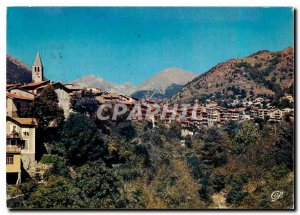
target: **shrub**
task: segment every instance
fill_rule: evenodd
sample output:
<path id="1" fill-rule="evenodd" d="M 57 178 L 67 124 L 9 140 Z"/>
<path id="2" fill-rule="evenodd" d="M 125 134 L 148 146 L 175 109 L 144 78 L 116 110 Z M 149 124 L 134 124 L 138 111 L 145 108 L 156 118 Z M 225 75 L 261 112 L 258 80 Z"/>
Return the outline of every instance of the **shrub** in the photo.
<path id="1" fill-rule="evenodd" d="M 58 160 L 57 156 L 49 155 L 50 154 L 46 154 L 42 156 L 44 157 L 41 158 L 41 162 L 45 164 L 52 164 L 57 162 Z"/>
<path id="2" fill-rule="evenodd" d="M 227 203 L 237 205 L 237 206 L 241 204 L 244 199 L 248 194 L 247 192 L 242 191 L 242 188 L 238 186 L 236 186 L 230 190 L 227 194 L 226 197 L 226 201 Z"/>

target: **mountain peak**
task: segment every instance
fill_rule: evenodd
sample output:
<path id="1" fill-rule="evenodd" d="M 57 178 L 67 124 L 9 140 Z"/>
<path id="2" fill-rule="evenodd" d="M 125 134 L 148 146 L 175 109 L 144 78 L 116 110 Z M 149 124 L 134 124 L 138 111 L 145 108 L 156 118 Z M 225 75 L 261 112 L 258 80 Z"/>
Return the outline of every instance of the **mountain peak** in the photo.
<path id="1" fill-rule="evenodd" d="M 120 85 L 118 84 L 107 81 L 100 77 L 95 76 L 97 75 L 92 74 L 88 74 L 81 77 L 80 77 L 74 81 L 72 83 L 79 86 L 89 88 L 99 88 L 103 90 L 104 91 L 116 93 L 121 94 L 130 94 L 135 91 L 135 87 L 129 83 L 121 84 Z"/>
<path id="2" fill-rule="evenodd" d="M 195 78 L 197 75 L 179 68 L 166 68 L 148 79 L 141 84 L 133 95 L 134 96 L 141 99 L 142 98 L 154 98 L 161 99 L 168 98 L 177 93 L 182 87 L 184 85 Z"/>
<path id="3" fill-rule="evenodd" d="M 137 88 L 130 83 L 118 84 L 107 81 L 93 74 L 88 74 L 84 76 L 80 77 L 76 80 L 72 82 L 77 85 L 83 87 L 96 87 L 108 92 L 112 92 L 120 94 L 129 94 L 138 95 L 137 98 L 153 97 L 154 98 L 164 98 L 169 97 L 173 95 L 179 91 L 186 83 L 190 81 L 197 76 L 197 75 L 179 68 L 166 68 L 148 79 L 144 82 Z"/>
<path id="4" fill-rule="evenodd" d="M 173 84 L 179 85 L 183 85 L 190 81 L 197 76 L 197 75 L 179 68 L 166 68 L 150 78 L 144 82 L 139 86 L 138 90 L 157 90 L 161 92 L 164 92 L 167 88 Z"/>

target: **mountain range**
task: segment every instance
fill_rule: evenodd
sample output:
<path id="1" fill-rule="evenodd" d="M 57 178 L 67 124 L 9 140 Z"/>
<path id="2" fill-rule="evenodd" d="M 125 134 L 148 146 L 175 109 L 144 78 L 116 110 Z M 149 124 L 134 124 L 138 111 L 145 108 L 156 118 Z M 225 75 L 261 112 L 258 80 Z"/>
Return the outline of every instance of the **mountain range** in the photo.
<path id="1" fill-rule="evenodd" d="M 74 84 L 81 87 L 98 88 L 102 89 L 104 91 L 111 92 L 119 94 L 122 94 L 131 95 L 136 89 L 132 84 L 128 83 L 123 84 L 119 84 L 113 83 L 96 76 L 92 74 L 88 74 L 88 75 L 83 76 L 71 82 Z"/>
<path id="2" fill-rule="evenodd" d="M 139 99 L 148 98 L 162 99 L 171 97 L 180 91 L 183 86 L 198 75 L 183 70 L 178 68 L 167 68 L 151 77 L 141 84 L 140 86 L 136 87 L 129 83 L 119 84 L 113 83 L 96 76 L 92 74 L 86 75 L 79 78 L 72 82 L 74 84 L 83 87 L 95 87 L 99 88 L 108 92 L 112 92 L 120 94 L 126 94 L 131 95 Z"/>
<path id="3" fill-rule="evenodd" d="M 147 98 L 163 99 L 168 98 L 172 96 L 179 92 L 185 84 L 194 79 L 197 75 L 187 71 L 177 68 L 168 68 L 161 71 L 148 79 L 140 85 L 137 89 L 132 95 L 138 99 Z"/>
<path id="4" fill-rule="evenodd" d="M 188 72 L 178 68 L 167 68 L 157 73 L 145 81 L 139 86 L 134 86 L 130 83 L 120 84 L 113 83 L 91 74 L 83 76 L 71 82 L 82 87 L 96 87 L 109 92 L 131 95 L 139 99 L 146 98 L 167 99 L 171 102 L 192 102 L 204 96 L 220 95 L 223 96 L 230 96 L 236 89 L 245 91 L 247 95 L 257 95 L 261 94 L 272 95 L 282 95 L 288 91 L 294 83 L 294 48 L 290 47 L 281 51 L 275 52 L 264 50 L 257 52 L 246 57 L 233 59 L 218 64 L 205 73 L 198 75 Z M 7 64 L 7 68 L 6 72 L 7 80 L 7 84 L 28 83 L 32 81 L 31 76 L 31 68 L 21 61 L 9 55 L 6 56 Z"/>
<path id="5" fill-rule="evenodd" d="M 103 79 L 103 78 L 95 76 L 94 74 L 89 74 L 72 81 L 73 84 L 83 87 L 98 88 L 108 92 L 113 92 L 119 94 L 133 95 L 139 99 L 146 98 L 154 98 L 159 99 L 168 98 L 174 95 L 179 92 L 186 83 L 196 77 L 198 75 L 176 68 L 168 68 L 158 73 L 151 77 L 140 85 L 136 87 L 129 83 L 119 84 L 114 83 Z M 16 58 L 9 55 L 6 56 L 7 66 L 6 74 L 7 78 L 7 84 L 20 84 L 29 83 L 32 81 L 31 68 L 27 64 Z"/>

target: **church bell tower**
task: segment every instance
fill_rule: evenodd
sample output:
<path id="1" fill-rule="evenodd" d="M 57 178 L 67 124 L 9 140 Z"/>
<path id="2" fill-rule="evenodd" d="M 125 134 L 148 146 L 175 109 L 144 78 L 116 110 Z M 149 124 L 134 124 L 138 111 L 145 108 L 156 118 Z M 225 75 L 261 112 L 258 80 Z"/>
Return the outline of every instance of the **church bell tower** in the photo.
<path id="1" fill-rule="evenodd" d="M 32 67 L 32 82 L 39 82 L 44 80 L 43 75 L 43 67 L 39 52 L 37 52 L 34 62 L 33 66 Z"/>

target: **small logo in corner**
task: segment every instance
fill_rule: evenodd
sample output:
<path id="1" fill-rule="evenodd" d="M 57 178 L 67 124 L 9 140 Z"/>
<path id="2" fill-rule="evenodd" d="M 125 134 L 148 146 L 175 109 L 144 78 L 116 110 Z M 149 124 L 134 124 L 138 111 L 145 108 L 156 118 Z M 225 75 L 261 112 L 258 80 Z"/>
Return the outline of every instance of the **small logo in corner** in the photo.
<path id="1" fill-rule="evenodd" d="M 274 202 L 283 197 L 283 191 L 274 191 L 271 195 L 271 202 Z"/>

